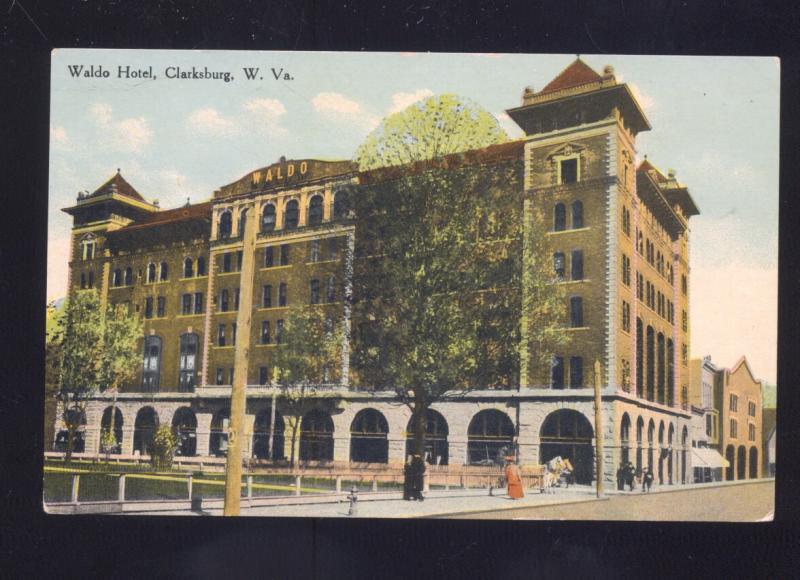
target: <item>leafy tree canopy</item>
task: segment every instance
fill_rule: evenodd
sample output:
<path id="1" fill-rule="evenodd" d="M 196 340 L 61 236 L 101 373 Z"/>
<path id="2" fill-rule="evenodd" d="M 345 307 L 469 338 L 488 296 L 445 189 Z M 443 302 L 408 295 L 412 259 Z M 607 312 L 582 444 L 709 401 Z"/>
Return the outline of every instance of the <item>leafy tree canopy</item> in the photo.
<path id="1" fill-rule="evenodd" d="M 383 167 L 400 165 L 437 158 L 450 154 L 506 142 L 508 138 L 495 117 L 470 100 L 453 94 L 433 95 L 408 107 L 402 111 L 386 117 L 357 150 L 355 157 L 361 171 Z"/>

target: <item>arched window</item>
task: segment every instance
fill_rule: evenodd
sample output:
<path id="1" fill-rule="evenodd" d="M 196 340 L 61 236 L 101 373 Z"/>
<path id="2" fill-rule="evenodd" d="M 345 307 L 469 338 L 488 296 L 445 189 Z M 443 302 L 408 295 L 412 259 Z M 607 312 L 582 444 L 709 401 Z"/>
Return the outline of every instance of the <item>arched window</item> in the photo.
<path id="1" fill-rule="evenodd" d="M 622 418 L 620 430 L 621 448 L 621 465 L 626 465 L 630 460 L 629 447 L 630 449 L 630 438 L 631 422 L 628 414 L 624 413 Z"/>
<path id="2" fill-rule="evenodd" d="M 203 276 L 206 274 L 205 269 L 205 259 L 202 255 L 197 258 L 197 276 Z"/>
<path id="3" fill-rule="evenodd" d="M 675 381 L 674 362 L 674 345 L 672 339 L 667 339 L 667 346 L 667 405 L 674 406 Z"/>
<path id="4" fill-rule="evenodd" d="M 147 269 L 147 280 L 146 278 L 147 283 L 152 283 L 156 281 L 156 265 L 153 263 L 149 263 Z"/>
<path id="5" fill-rule="evenodd" d="M 582 484 L 590 484 L 594 477 L 593 444 L 593 429 L 588 419 L 580 412 L 569 409 L 563 409 L 550 413 L 543 422 L 540 431 L 540 463 L 545 464 L 555 457 L 559 456 L 570 461 L 574 468 L 575 482 Z"/>
<path id="6" fill-rule="evenodd" d="M 231 237 L 232 231 L 232 215 L 230 211 L 225 211 L 221 213 L 219 220 L 218 237 L 220 239 L 226 239 Z"/>
<path id="7" fill-rule="evenodd" d="M 321 224 L 323 219 L 323 199 L 321 195 L 314 195 L 309 202 L 308 213 L 308 224 L 313 226 Z"/>
<path id="8" fill-rule="evenodd" d="M 565 256 L 563 252 L 557 252 L 553 254 L 553 264 L 555 276 L 560 279 L 563 279 L 565 275 Z"/>
<path id="9" fill-rule="evenodd" d="M 160 265 L 159 278 L 160 281 L 164 281 L 168 280 L 168 266 L 167 262 L 163 261 L 162 261 Z"/>
<path id="10" fill-rule="evenodd" d="M 121 451 L 121 446 L 123 434 L 123 416 L 121 410 L 117 407 L 108 406 L 104 411 L 101 420 L 101 433 L 112 432 L 115 440 L 114 444 L 108 452 L 118 455 Z M 114 413 L 113 430 L 112 429 L 112 409 Z M 106 451 L 104 448 L 100 450 Z"/>
<path id="11" fill-rule="evenodd" d="M 736 479 L 741 480 L 746 478 L 747 468 L 747 459 L 746 448 L 743 446 L 739 446 L 737 450 L 737 475 Z"/>
<path id="12" fill-rule="evenodd" d="M 646 370 L 646 395 L 648 400 L 653 401 L 655 400 L 655 334 L 652 326 L 648 326 L 646 333 L 646 351 L 647 355 Z"/>
<path id="13" fill-rule="evenodd" d="M 212 418 L 211 427 L 211 431 L 209 439 L 209 450 L 212 455 L 219 456 L 224 456 L 228 448 L 228 428 L 230 420 L 230 408 L 223 408 L 215 413 Z"/>
<path id="14" fill-rule="evenodd" d="M 122 283 L 122 273 L 120 269 L 116 269 L 113 271 L 112 278 L 112 287 L 119 287 Z"/>
<path id="15" fill-rule="evenodd" d="M 188 407 L 181 407 L 175 411 L 172 422 L 172 426 L 178 439 L 178 446 L 175 451 L 175 455 L 180 456 L 196 456 L 196 451 L 197 435 L 196 431 L 197 427 L 197 420 L 194 412 Z"/>
<path id="16" fill-rule="evenodd" d="M 302 417 L 300 432 L 300 444 L 299 455 L 301 460 L 328 461 L 333 460 L 333 439 L 334 427 L 332 419 L 328 413 L 320 410 L 312 410 Z"/>
<path id="17" fill-rule="evenodd" d="M 566 229 L 566 206 L 562 203 L 556 203 L 554 210 L 554 231 L 562 231 Z"/>
<path id="18" fill-rule="evenodd" d="M 657 402 L 664 404 L 666 400 L 665 391 L 665 387 L 666 383 L 665 378 L 665 372 L 666 368 L 665 363 L 665 339 L 663 333 L 658 333 L 657 338 L 657 364 L 658 368 L 657 373 Z"/>
<path id="19" fill-rule="evenodd" d="M 299 224 L 299 205 L 297 200 L 290 200 L 286 205 L 284 213 L 284 228 L 288 230 L 292 230 L 297 228 Z"/>
<path id="20" fill-rule="evenodd" d="M 373 409 L 364 409 L 357 414 L 351 425 L 351 435 L 350 458 L 353 462 L 384 463 L 388 462 L 388 423 L 383 414 Z"/>
<path id="21" fill-rule="evenodd" d="M 244 235 L 247 217 L 247 209 L 245 208 L 240 211 L 238 223 L 237 236 L 242 238 Z"/>
<path id="22" fill-rule="evenodd" d="M 336 192 L 334 199 L 334 219 L 344 219 L 348 217 L 350 207 L 349 198 L 349 192 L 344 189 Z"/>
<path id="23" fill-rule="evenodd" d="M 574 201 L 572 204 L 572 225 L 573 229 L 584 228 L 583 209 L 583 205 L 581 201 Z"/>
<path id="24" fill-rule="evenodd" d="M 644 383 L 643 379 L 644 375 L 644 360 L 643 362 L 644 347 L 643 324 L 641 319 L 637 317 L 636 324 L 636 393 L 638 397 L 644 397 Z"/>
<path id="25" fill-rule="evenodd" d="M 642 451 L 644 431 L 644 422 L 641 416 L 637 420 L 636 435 L 637 439 L 636 462 L 636 468 L 637 474 L 641 473 L 643 467 L 642 460 Z"/>
<path id="26" fill-rule="evenodd" d="M 263 206 L 262 216 L 261 223 L 261 232 L 270 232 L 274 231 L 276 224 L 276 213 L 275 204 L 269 203 Z"/>
<path id="27" fill-rule="evenodd" d="M 183 274 L 184 278 L 189 278 L 194 276 L 193 268 L 193 261 L 191 257 L 186 257 L 184 261 Z"/>
<path id="28" fill-rule="evenodd" d="M 275 425 L 273 430 L 271 423 L 272 421 L 272 413 L 269 407 L 256 414 L 253 433 L 253 456 L 259 459 L 268 459 L 279 460 L 284 458 L 285 438 L 285 422 L 281 413 L 276 410 L 275 415 Z M 269 451 L 271 446 L 271 454 Z"/>
<path id="29" fill-rule="evenodd" d="M 448 424 L 443 416 L 439 412 L 427 408 L 425 418 L 425 445 L 423 456 L 428 463 L 436 465 L 447 465 L 449 460 L 449 448 L 447 439 L 449 432 Z M 414 426 L 414 419 L 412 415 L 406 429 L 406 456 L 411 455 L 415 453 Z"/>
<path id="30" fill-rule="evenodd" d="M 87 287 L 89 288 L 93 288 L 94 286 L 94 273 L 92 269 L 90 269 L 88 273 L 88 280 Z"/>
<path id="31" fill-rule="evenodd" d="M 96 243 L 94 236 L 90 234 L 81 241 L 81 250 L 82 260 L 90 260 L 94 259 Z"/>
<path id="32" fill-rule="evenodd" d="M 133 285 L 132 268 L 128 266 L 125 270 L 124 279 L 124 284 L 127 286 Z"/>
<path id="33" fill-rule="evenodd" d="M 153 407 L 147 406 L 140 409 L 137 414 L 135 420 L 134 428 L 133 449 L 141 454 L 148 454 L 157 428 L 159 424 L 158 414 Z"/>
<path id="34" fill-rule="evenodd" d="M 514 454 L 513 441 L 515 433 L 514 425 L 506 413 L 493 409 L 486 409 L 476 414 L 471 421 L 468 428 L 468 464 L 502 464 L 505 455 Z"/>
<path id="35" fill-rule="evenodd" d="M 160 379 L 161 338 L 154 335 L 146 337 L 144 344 L 144 358 L 142 378 L 142 392 L 154 392 L 158 391 Z"/>
<path id="36" fill-rule="evenodd" d="M 179 387 L 182 392 L 190 392 L 194 389 L 196 382 L 196 374 L 198 346 L 199 342 L 198 335 L 194 333 L 185 333 L 180 336 L 179 379 Z"/>

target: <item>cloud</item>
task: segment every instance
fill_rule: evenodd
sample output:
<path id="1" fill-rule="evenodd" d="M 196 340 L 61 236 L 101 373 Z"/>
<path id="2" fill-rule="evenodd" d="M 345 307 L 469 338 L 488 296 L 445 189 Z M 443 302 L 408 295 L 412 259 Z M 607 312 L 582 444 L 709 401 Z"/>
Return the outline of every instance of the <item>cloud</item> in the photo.
<path id="1" fill-rule="evenodd" d="M 189 115 L 188 120 L 189 127 L 196 132 L 204 134 L 219 136 L 230 136 L 239 132 L 234 121 L 228 118 L 223 117 L 215 108 L 208 107 L 195 110 Z"/>
<path id="2" fill-rule="evenodd" d="M 777 267 L 765 268 L 734 262 L 721 264 L 715 267 L 693 268 L 690 284 L 690 293 L 692 357 L 700 357 L 710 354 L 715 363 L 729 367 L 742 355 L 746 355 L 756 376 L 774 384 L 777 376 L 777 323 L 778 274 Z"/>
<path id="3" fill-rule="evenodd" d="M 68 141 L 68 137 L 66 131 L 63 126 L 50 125 L 50 137 L 51 145 L 57 147 L 62 147 L 66 145 Z"/>
<path id="4" fill-rule="evenodd" d="M 252 127 L 253 123 L 263 131 L 275 135 L 288 133 L 287 129 L 279 124 L 281 119 L 286 113 L 286 109 L 282 102 L 276 99 L 266 98 L 257 98 L 245 102 L 243 106 L 249 117 L 248 124 Z"/>
<path id="5" fill-rule="evenodd" d="M 114 120 L 112 107 L 106 103 L 94 103 L 90 108 L 90 114 L 96 125 L 100 135 L 98 141 L 109 149 L 133 153 L 141 153 L 150 142 L 153 134 L 145 117 L 132 117 L 119 120 Z"/>
<path id="6" fill-rule="evenodd" d="M 380 117 L 368 111 L 358 102 L 339 93 L 331 92 L 321 92 L 314 97 L 311 102 L 315 111 L 324 117 L 337 122 L 355 123 L 366 129 L 371 129 L 378 125 L 380 121 Z"/>
<path id="7" fill-rule="evenodd" d="M 403 92 L 399 92 L 392 95 L 391 99 L 392 103 L 388 110 L 388 114 L 392 114 L 403 110 L 409 106 L 434 94 L 430 89 L 419 89 L 411 93 Z"/>

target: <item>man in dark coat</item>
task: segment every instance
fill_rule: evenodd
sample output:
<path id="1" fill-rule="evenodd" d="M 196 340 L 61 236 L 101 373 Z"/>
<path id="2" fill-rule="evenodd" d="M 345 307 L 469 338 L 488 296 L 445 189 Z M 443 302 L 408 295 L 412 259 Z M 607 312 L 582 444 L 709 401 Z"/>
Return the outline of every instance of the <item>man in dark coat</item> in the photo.
<path id="1" fill-rule="evenodd" d="M 422 493 L 424 485 L 424 474 L 426 469 L 424 461 L 420 455 L 415 454 L 413 457 L 409 466 L 409 477 L 410 491 L 409 495 L 410 499 L 423 501 L 424 499 Z"/>

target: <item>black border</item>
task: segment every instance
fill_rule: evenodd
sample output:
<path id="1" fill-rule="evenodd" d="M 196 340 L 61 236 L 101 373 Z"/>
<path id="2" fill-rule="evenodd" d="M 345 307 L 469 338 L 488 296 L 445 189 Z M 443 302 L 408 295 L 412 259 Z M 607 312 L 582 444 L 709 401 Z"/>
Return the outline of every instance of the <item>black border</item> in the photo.
<path id="1" fill-rule="evenodd" d="M 214 577 L 240 575 L 281 578 L 431 577 L 656 576 L 687 574 L 712 577 L 794 577 L 798 568 L 797 444 L 799 399 L 791 379 L 797 375 L 798 313 L 797 265 L 800 246 L 797 230 L 798 204 L 795 184 L 800 183 L 798 105 L 800 61 L 800 7 L 759 1 L 648 2 L 526 2 L 517 8 L 508 2 L 486 0 L 477 9 L 435 0 L 417 3 L 283 1 L 230 3 L 221 1 L 103 2 L 52 3 L 30 0 L 2 7 L 3 73 L 2 195 L 0 328 L 4 331 L 0 412 L 6 437 L 1 446 L 4 480 L 0 495 L 0 554 L 4 575 L 79 577 Z M 693 524 L 573 522 L 506 522 L 278 519 L 55 517 L 41 513 L 42 385 L 49 119 L 49 60 L 52 47 L 199 49 L 252 49 L 574 53 L 770 55 L 782 57 L 779 357 L 779 474 L 774 524 Z"/>

